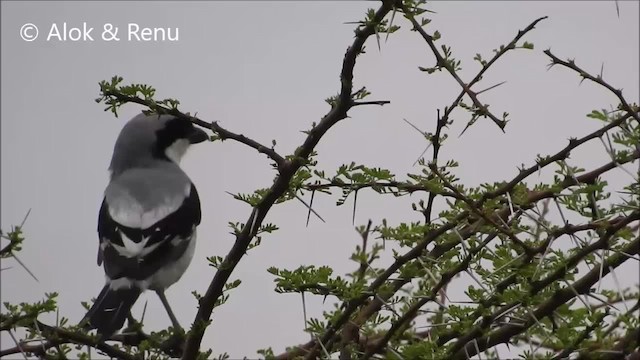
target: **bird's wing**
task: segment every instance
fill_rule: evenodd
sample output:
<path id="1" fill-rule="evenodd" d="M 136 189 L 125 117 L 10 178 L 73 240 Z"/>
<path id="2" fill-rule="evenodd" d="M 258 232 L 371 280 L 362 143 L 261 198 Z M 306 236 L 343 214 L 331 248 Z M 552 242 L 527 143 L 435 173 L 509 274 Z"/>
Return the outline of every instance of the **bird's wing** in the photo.
<path id="1" fill-rule="evenodd" d="M 195 187 L 189 180 L 186 192 L 167 192 L 152 186 L 148 189 L 154 200 L 154 206 L 144 206 L 138 197 L 125 195 L 127 191 L 121 192 L 120 196 L 105 196 L 99 213 L 98 230 L 100 245 L 98 256 L 98 265 L 103 261 L 106 274 L 112 281 L 121 278 L 141 281 L 147 279 L 165 265 L 180 258 L 187 248 L 192 235 L 201 218 L 199 195 Z"/>

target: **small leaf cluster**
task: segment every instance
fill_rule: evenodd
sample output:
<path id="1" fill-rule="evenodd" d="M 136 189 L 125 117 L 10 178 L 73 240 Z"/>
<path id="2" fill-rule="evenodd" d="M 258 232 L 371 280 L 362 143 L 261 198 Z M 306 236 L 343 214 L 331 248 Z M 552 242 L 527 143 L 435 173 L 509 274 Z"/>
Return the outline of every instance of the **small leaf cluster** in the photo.
<path id="1" fill-rule="evenodd" d="M 156 89 L 151 86 L 144 84 L 121 85 L 123 78 L 119 76 L 113 76 L 110 81 L 104 80 L 99 83 L 100 91 L 100 96 L 94 100 L 98 103 L 103 103 L 108 106 L 103 110 L 112 112 L 117 118 L 118 114 L 117 111 L 121 106 L 138 99 L 143 103 L 148 106 L 150 111 L 158 113 L 162 113 L 161 106 L 171 109 L 176 110 L 180 102 L 175 99 L 169 98 L 161 100 L 155 100 Z"/>

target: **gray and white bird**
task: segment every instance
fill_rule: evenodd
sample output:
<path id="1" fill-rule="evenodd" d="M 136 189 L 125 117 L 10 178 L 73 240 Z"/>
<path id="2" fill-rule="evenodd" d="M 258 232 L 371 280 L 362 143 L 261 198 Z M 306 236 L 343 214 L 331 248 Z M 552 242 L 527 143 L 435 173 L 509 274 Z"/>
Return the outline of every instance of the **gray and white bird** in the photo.
<path id="1" fill-rule="evenodd" d="M 193 126 L 190 121 L 167 115 L 151 115 L 139 114 L 129 121 L 122 129 L 116 141 L 110 166 L 110 181 L 105 191 L 98 218 L 99 247 L 97 261 L 98 265 L 104 264 L 106 283 L 93 305 L 82 321 L 87 328 L 94 329 L 106 339 L 121 328 L 131 309 L 141 293 L 148 289 L 155 291 L 166 309 L 174 327 L 180 327 L 164 294 L 164 290 L 179 280 L 191 262 L 194 253 L 196 238 L 196 228 L 201 222 L 200 200 L 196 188 L 187 175 L 179 166 L 179 161 L 191 144 L 199 143 L 208 139 L 207 133 Z"/>

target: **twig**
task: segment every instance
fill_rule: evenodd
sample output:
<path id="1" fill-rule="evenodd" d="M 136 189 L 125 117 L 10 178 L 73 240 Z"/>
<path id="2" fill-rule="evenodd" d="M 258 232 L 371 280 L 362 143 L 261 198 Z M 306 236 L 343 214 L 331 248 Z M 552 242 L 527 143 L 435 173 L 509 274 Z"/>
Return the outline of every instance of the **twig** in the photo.
<path id="1" fill-rule="evenodd" d="M 622 90 L 613 88 L 614 87 L 606 82 L 599 76 L 595 77 L 584 70 L 577 66 L 574 60 L 564 61 L 553 55 L 549 49 L 548 49 L 543 52 L 552 59 L 552 65 L 558 64 L 573 70 L 579 74 L 583 79 L 587 79 L 604 87 L 614 94 L 620 102 L 623 111 L 626 111 L 631 116 L 640 124 L 640 116 L 638 113 L 638 108 L 632 108 L 627 102 L 622 94 Z"/>
<path id="2" fill-rule="evenodd" d="M 415 30 L 419 32 L 433 53 L 436 58 L 436 65 L 446 69 L 461 87 L 466 94 L 472 101 L 482 116 L 489 117 L 504 133 L 504 128 L 507 123 L 503 120 L 499 119 L 488 110 L 488 106 L 479 101 L 477 94 L 471 90 L 471 86 L 478 81 L 485 69 L 480 72 L 477 77 L 477 80 L 466 85 L 458 75 L 453 67 L 449 65 L 435 45 L 433 37 L 425 32 L 424 30 L 416 20 L 411 11 L 403 4 L 401 7 L 406 16 L 412 24 Z M 518 34 L 511 43 L 504 47 L 484 68 L 487 68 L 504 53 L 509 50 L 514 49 L 517 41 L 525 34 L 534 28 L 536 24 L 547 17 L 542 17 L 536 20 L 523 30 L 518 32 Z"/>
<path id="3" fill-rule="evenodd" d="M 285 159 L 272 148 L 261 144 L 258 142 L 241 134 L 234 133 L 220 126 L 217 121 L 209 123 L 194 116 L 185 114 L 174 108 L 169 108 L 158 104 L 153 100 L 148 100 L 133 96 L 126 95 L 108 90 L 106 90 L 103 95 L 115 98 L 122 102 L 136 103 L 147 107 L 160 114 L 167 114 L 190 121 L 197 125 L 211 130 L 219 136 L 221 140 L 231 139 L 246 145 L 266 155 L 274 161 L 280 171 L 286 164 Z"/>
<path id="4" fill-rule="evenodd" d="M 132 355 L 115 347 L 106 344 L 97 340 L 96 337 L 80 333 L 70 331 L 62 328 L 50 326 L 38 321 L 37 325 L 45 337 L 53 339 L 46 342 L 33 345 L 23 345 L 0 351 L 0 357 L 3 357 L 21 352 L 38 355 L 44 355 L 47 349 L 58 346 L 62 344 L 69 343 L 94 347 L 111 357 L 123 360 L 140 360 L 138 356 Z"/>

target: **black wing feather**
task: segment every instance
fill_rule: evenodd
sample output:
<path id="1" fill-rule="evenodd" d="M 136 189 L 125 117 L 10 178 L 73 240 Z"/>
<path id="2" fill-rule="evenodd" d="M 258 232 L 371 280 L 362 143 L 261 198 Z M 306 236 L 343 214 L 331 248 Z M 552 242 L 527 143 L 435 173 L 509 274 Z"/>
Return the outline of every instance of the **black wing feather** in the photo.
<path id="1" fill-rule="evenodd" d="M 143 238 L 150 237 L 146 246 L 160 244 L 157 248 L 143 257 L 136 257 L 130 258 L 123 256 L 109 243 L 104 249 L 100 248 L 98 254 L 98 265 L 104 260 L 105 272 L 110 279 L 114 280 L 123 277 L 134 280 L 142 280 L 146 279 L 169 262 L 179 259 L 188 247 L 190 241 L 183 241 L 176 243 L 171 242 L 175 237 L 186 239 L 191 237 L 194 227 L 200 224 L 201 218 L 200 200 L 195 187 L 192 183 L 189 196 L 185 199 L 180 207 L 168 216 L 145 229 L 133 228 L 121 225 L 110 216 L 106 199 L 103 202 L 100 210 L 98 222 L 98 232 L 100 241 L 106 238 L 109 242 L 123 247 L 121 232 L 134 242 L 140 242 Z"/>

